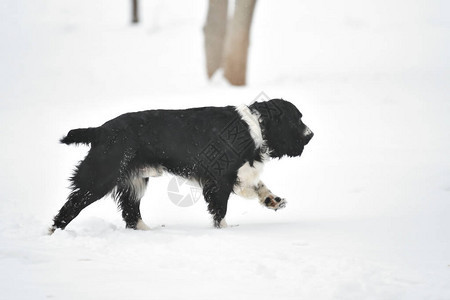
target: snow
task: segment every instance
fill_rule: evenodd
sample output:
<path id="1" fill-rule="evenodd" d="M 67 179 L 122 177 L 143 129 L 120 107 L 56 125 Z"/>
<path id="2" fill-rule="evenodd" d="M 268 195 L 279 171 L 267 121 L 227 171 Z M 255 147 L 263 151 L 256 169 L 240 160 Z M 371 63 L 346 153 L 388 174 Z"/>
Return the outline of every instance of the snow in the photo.
<path id="1" fill-rule="evenodd" d="M 450 299 L 450 148 L 449 127 L 450 32 L 449 3 L 437 0 L 427 1 L 259 1 L 255 10 L 247 87 L 230 87 L 218 76 L 208 83 L 204 68 L 202 29 L 206 11 L 206 1 L 142 1 L 142 25 L 129 26 L 129 1 L 46 1 L 4 0 L 0 6 L 0 135 L 2 139 L 0 162 L 0 299 L 241 299 Z M 45 235 L 52 218 L 68 196 L 68 178 L 76 162 L 83 158 L 88 147 L 68 147 L 57 142 L 71 128 L 96 126 L 122 113 L 136 110 L 250 103 L 262 91 L 272 97 L 282 97 L 294 102 L 302 111 L 305 123 L 316 133 L 301 158 L 270 161 L 261 178 L 274 193 L 287 199 L 287 207 L 274 213 L 254 201 L 231 196 L 227 218 L 229 228 L 214 230 L 203 199 L 188 207 L 177 207 L 168 198 L 169 175 L 151 179 L 141 206 L 143 221 L 151 227 L 151 231 L 127 231 L 113 201 L 108 197 L 89 206 L 63 231 L 58 230 L 51 236 Z"/>

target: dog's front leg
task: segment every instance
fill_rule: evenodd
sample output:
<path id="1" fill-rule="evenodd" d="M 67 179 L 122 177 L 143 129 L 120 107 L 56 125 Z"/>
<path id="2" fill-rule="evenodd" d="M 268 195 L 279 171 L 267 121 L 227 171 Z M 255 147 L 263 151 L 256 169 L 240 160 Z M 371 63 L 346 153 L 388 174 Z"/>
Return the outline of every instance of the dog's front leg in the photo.
<path id="1" fill-rule="evenodd" d="M 277 210 L 285 207 L 287 202 L 285 199 L 280 197 L 273 194 L 262 181 L 257 182 L 259 183 L 254 187 L 255 194 L 256 193 L 261 204 L 267 207 L 267 208 Z"/>
<path id="2" fill-rule="evenodd" d="M 208 204 L 208 211 L 212 214 L 213 218 L 214 226 L 217 228 L 223 228 L 228 226 L 225 220 L 225 216 L 227 211 L 227 205 L 229 196 L 232 190 L 232 185 L 230 184 L 214 182 L 215 183 L 206 185 L 203 189 L 203 194 L 205 199 Z"/>

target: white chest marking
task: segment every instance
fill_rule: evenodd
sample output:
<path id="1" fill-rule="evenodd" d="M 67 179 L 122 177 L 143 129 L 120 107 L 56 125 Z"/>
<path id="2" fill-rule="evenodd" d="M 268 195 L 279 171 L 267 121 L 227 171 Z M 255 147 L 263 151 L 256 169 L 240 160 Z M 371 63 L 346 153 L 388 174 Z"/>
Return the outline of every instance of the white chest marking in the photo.
<path id="1" fill-rule="evenodd" d="M 246 122 L 249 127 L 250 134 L 254 141 L 256 146 L 256 148 L 260 148 L 264 143 L 262 132 L 259 121 L 259 115 L 254 114 L 246 105 L 241 105 L 236 107 L 236 111 L 240 114 L 242 120 Z"/>
<path id="2" fill-rule="evenodd" d="M 246 198 L 253 198 L 257 196 L 255 188 L 258 184 L 260 175 L 263 172 L 264 162 L 268 157 L 267 153 L 264 153 L 262 162 L 255 161 L 252 166 L 247 162 L 239 168 L 237 176 L 238 176 L 238 182 L 234 188 L 234 191 L 238 194 Z M 259 121 L 259 116 L 257 113 L 253 113 L 245 104 L 240 106 L 236 107 L 236 111 L 240 114 L 242 120 L 246 122 L 249 127 L 250 134 L 254 141 L 256 148 L 260 148 L 265 145 L 265 141 L 263 139 L 261 127 Z"/>

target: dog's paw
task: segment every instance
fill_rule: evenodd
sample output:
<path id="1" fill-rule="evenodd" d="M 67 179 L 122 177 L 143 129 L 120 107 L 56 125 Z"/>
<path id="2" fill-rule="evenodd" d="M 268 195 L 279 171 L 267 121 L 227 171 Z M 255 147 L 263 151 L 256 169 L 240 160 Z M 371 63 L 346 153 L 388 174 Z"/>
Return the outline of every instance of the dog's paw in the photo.
<path id="1" fill-rule="evenodd" d="M 138 230 L 147 231 L 151 230 L 151 229 L 148 225 L 144 223 L 142 219 L 139 219 L 134 229 Z"/>
<path id="2" fill-rule="evenodd" d="M 56 226 L 53 226 L 49 227 L 47 231 L 47 235 L 52 235 L 55 231 L 57 229 Z"/>
<path id="3" fill-rule="evenodd" d="M 219 229 L 222 228 L 227 228 L 229 226 L 226 221 L 227 220 L 223 219 L 219 221 L 215 220 L 214 221 L 214 227 Z"/>
<path id="4" fill-rule="evenodd" d="M 225 219 L 222 219 L 219 224 L 220 229 L 221 228 L 225 228 L 229 226 L 228 225 Z"/>
<path id="5" fill-rule="evenodd" d="M 281 209 L 285 207 L 287 202 L 284 198 L 281 198 L 275 195 L 270 195 L 266 197 L 262 202 L 263 205 L 270 209 L 276 210 Z"/>

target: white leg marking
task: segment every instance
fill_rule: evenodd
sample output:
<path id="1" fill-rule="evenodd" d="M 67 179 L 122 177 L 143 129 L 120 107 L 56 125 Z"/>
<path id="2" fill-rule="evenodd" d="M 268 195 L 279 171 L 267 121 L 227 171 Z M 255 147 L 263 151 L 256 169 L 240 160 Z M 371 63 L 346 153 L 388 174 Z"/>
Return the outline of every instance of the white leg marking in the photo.
<path id="1" fill-rule="evenodd" d="M 54 226 L 50 226 L 52 227 L 48 228 L 48 235 L 52 235 L 54 233 L 57 228 Z"/>
<path id="2" fill-rule="evenodd" d="M 132 188 L 136 201 L 138 201 L 144 196 L 146 189 L 146 184 L 145 180 L 141 177 L 135 176 L 129 178 L 129 183 Z"/>
<path id="3" fill-rule="evenodd" d="M 273 194 L 261 180 L 256 186 L 255 189 L 261 204 L 264 204 L 265 199 L 271 195 Z"/>
<path id="4" fill-rule="evenodd" d="M 273 194 L 266 186 L 261 180 L 256 187 L 255 189 L 261 204 L 270 209 L 274 209 L 275 211 L 277 210 L 285 207 L 287 202 L 284 198 L 279 197 Z"/>
<path id="5" fill-rule="evenodd" d="M 259 181 L 259 177 L 263 170 L 264 163 L 260 162 L 254 162 L 253 167 L 247 162 L 238 170 L 238 183 L 234 187 L 234 192 L 239 195 L 245 198 L 255 198 L 258 196 L 255 190 L 255 185 L 256 187 Z"/>
<path id="6" fill-rule="evenodd" d="M 144 223 L 142 219 L 139 219 L 136 225 L 136 229 L 139 230 L 145 230 L 143 231 L 151 230 L 151 228 Z"/>
<path id="7" fill-rule="evenodd" d="M 224 217 L 220 222 L 219 226 L 220 228 L 224 228 L 228 227 L 228 225 Z"/>

